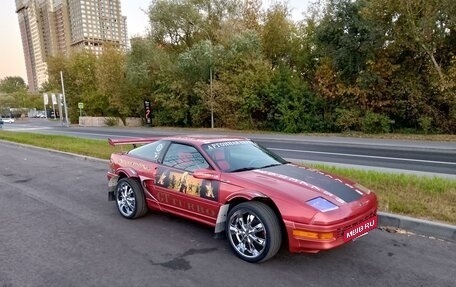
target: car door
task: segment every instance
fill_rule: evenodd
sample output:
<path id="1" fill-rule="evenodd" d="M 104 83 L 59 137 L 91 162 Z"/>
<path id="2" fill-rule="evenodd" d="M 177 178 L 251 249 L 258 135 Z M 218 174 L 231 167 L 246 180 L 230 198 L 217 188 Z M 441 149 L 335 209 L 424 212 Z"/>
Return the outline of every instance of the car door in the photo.
<path id="1" fill-rule="evenodd" d="M 192 173 L 197 170 L 211 168 L 200 152 L 193 146 L 180 143 L 171 143 L 163 158 L 162 164 L 157 169 L 155 181 L 155 188 L 156 196 L 161 206 L 164 210 L 190 218 L 207 224 L 214 225 L 216 221 L 218 210 L 220 206 L 218 202 L 219 181 L 215 180 L 195 178 Z"/>

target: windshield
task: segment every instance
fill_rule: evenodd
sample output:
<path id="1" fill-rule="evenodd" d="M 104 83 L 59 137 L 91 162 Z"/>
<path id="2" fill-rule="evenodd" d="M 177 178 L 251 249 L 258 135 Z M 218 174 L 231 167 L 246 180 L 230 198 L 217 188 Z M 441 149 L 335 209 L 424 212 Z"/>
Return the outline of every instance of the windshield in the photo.
<path id="1" fill-rule="evenodd" d="M 207 144 L 203 145 L 203 148 L 207 154 L 211 157 L 221 170 L 228 172 L 235 172 L 263 168 L 287 163 L 286 161 L 277 155 L 253 142 L 246 140 L 242 141 L 230 141 Z"/>

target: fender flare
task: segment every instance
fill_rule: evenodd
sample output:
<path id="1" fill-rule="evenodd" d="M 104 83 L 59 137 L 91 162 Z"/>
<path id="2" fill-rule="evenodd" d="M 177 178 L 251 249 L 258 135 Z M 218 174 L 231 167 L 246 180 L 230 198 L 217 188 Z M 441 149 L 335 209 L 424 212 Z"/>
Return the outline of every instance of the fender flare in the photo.
<path id="1" fill-rule="evenodd" d="M 225 199 L 225 203 L 227 203 L 239 198 L 249 200 L 251 200 L 255 198 L 269 198 L 269 197 L 262 193 L 257 191 L 246 190 L 242 190 L 244 191 L 236 192 L 231 194 Z"/>
<path id="2" fill-rule="evenodd" d="M 116 172 L 117 176 L 118 175 L 121 173 L 123 173 L 127 175 L 127 177 L 131 178 L 132 177 L 139 177 L 138 173 L 133 168 L 129 167 L 125 167 L 123 168 L 119 168 Z"/>
<path id="3" fill-rule="evenodd" d="M 243 190 L 245 191 L 236 192 L 231 194 L 226 198 L 225 202 L 219 209 L 215 226 L 214 231 L 217 237 L 226 230 L 225 225 L 227 218 L 228 213 L 233 200 L 240 199 L 243 201 L 250 201 L 256 198 L 270 199 L 269 197 L 262 193 L 257 191 Z"/>

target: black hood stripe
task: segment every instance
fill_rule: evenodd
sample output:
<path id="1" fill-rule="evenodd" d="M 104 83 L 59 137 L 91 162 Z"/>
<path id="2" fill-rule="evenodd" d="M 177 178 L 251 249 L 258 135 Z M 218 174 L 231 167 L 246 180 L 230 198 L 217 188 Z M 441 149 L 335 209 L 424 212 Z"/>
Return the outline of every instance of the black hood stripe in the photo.
<path id="1" fill-rule="evenodd" d="M 289 164 L 286 165 L 276 166 L 264 169 L 259 171 L 271 172 L 280 175 L 284 176 L 288 178 L 296 179 L 303 182 L 311 184 L 310 188 L 322 191 L 318 189 L 322 189 L 332 194 L 346 202 L 351 202 L 360 199 L 362 195 L 352 186 L 330 176 L 318 171 L 305 168 Z"/>

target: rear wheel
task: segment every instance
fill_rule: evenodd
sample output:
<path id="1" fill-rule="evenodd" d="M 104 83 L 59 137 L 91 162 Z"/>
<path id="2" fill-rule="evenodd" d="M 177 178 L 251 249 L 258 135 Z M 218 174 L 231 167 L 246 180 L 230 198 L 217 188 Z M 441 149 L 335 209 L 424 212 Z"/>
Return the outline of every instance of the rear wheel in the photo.
<path id="1" fill-rule="evenodd" d="M 120 214 L 124 217 L 128 219 L 132 219 L 137 218 L 143 216 L 147 213 L 147 207 L 145 198 L 143 190 L 137 179 L 129 178 L 123 178 L 118 181 L 116 188 L 115 196 L 117 208 Z"/>
<path id="2" fill-rule="evenodd" d="M 235 254 L 243 260 L 254 263 L 263 262 L 273 257 L 279 250 L 282 242 L 281 229 L 277 216 L 269 206 L 260 202 L 244 202 L 233 207 L 228 216 L 226 231 L 230 246 Z"/>

